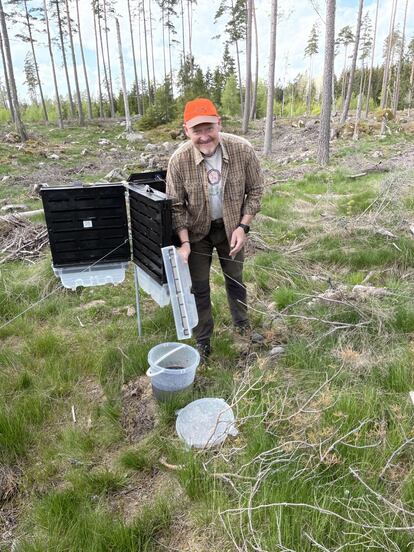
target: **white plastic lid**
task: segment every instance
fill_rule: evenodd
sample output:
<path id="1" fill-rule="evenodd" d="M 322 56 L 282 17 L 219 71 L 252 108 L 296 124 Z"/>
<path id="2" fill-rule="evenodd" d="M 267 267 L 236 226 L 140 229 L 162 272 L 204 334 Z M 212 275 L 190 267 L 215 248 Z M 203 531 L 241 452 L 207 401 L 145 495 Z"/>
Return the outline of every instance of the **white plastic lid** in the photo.
<path id="1" fill-rule="evenodd" d="M 176 423 L 176 430 L 178 435 L 188 446 L 201 449 L 213 447 L 222 443 L 228 435 L 236 436 L 239 433 L 234 424 L 235 420 L 233 412 L 231 408 L 223 399 L 217 398 L 203 398 L 192 402 L 178 412 Z"/>

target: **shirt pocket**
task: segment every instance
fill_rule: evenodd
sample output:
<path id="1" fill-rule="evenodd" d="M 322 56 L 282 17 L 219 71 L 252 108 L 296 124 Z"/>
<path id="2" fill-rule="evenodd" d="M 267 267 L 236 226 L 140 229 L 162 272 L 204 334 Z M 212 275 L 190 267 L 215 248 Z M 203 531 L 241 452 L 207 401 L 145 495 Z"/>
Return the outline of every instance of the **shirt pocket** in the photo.
<path id="1" fill-rule="evenodd" d="M 201 182 L 194 184 L 193 180 L 184 182 L 185 196 L 185 204 L 187 215 L 187 219 L 190 224 L 193 224 L 201 218 L 206 211 L 204 191 Z"/>
<path id="2" fill-rule="evenodd" d="M 229 172 L 226 180 L 225 189 L 225 197 L 240 204 L 244 201 L 245 191 L 245 174 L 243 170 L 233 170 Z"/>

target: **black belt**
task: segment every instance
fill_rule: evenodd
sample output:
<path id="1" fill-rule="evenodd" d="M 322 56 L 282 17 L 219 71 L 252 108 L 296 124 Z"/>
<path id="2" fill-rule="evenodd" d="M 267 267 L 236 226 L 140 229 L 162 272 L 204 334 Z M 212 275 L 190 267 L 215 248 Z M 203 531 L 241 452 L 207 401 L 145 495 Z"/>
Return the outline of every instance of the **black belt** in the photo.
<path id="1" fill-rule="evenodd" d="M 222 226 L 224 225 L 224 221 L 223 218 L 219 218 L 221 219 L 216 219 L 211 221 L 211 226 L 216 227 Z"/>

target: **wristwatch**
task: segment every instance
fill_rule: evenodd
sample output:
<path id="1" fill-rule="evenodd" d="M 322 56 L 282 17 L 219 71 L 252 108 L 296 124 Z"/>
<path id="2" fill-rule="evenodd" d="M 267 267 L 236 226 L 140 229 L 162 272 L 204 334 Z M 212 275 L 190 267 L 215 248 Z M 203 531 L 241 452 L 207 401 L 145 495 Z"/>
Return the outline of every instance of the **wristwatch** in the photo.
<path id="1" fill-rule="evenodd" d="M 250 230 L 250 226 L 246 224 L 240 223 L 239 223 L 238 227 L 240 227 L 244 230 L 245 234 L 249 234 L 248 233 Z"/>

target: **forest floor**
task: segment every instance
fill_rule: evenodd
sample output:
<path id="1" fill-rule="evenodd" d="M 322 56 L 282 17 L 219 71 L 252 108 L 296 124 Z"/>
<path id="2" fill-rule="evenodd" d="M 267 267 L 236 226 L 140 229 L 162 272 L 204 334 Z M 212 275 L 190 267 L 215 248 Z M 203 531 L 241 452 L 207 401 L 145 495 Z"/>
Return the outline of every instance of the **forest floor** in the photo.
<path id="1" fill-rule="evenodd" d="M 24 220 L 13 216 L 13 212 L 41 210 L 38 185 L 101 181 L 112 170 L 121 175 L 164 166 L 178 141 L 170 137 L 174 128 L 164 127 L 127 140 L 121 122 L 60 129 L 32 124 L 29 141 L 23 146 L 15 142 L 11 128 L 0 130 L 0 486 L 0 550 L 19 552 L 181 551 L 316 551 L 413 550 L 414 482 L 414 407 L 409 394 L 414 388 L 414 119 L 401 115 L 384 137 L 379 137 L 379 124 L 373 119 L 363 124 L 358 142 L 352 139 L 352 124 L 344 126 L 333 141 L 331 166 L 323 170 L 315 162 L 319 121 L 314 118 L 276 120 L 272 156 L 262 157 L 263 122 L 255 122 L 248 136 L 260 156 L 267 183 L 263 207 L 251 231 L 245 273 L 253 322 L 265 335 L 265 345 L 240 354 L 233 334 L 217 259 L 212 265 L 213 307 L 216 323 L 212 360 L 198 371 L 193 397 L 220 396 L 232 404 L 240 434 L 215 451 L 188 451 L 175 434 L 175 412 L 184 402 L 157 404 L 153 398 L 146 372 L 148 351 L 159 342 L 176 340 L 171 310 L 158 308 L 148 296 L 143 299 L 143 338 L 137 338 L 133 276 L 130 269 L 122 285 L 64 290 L 52 271 L 42 212 Z M 237 122 L 225 122 L 224 131 L 237 132 Z"/>

